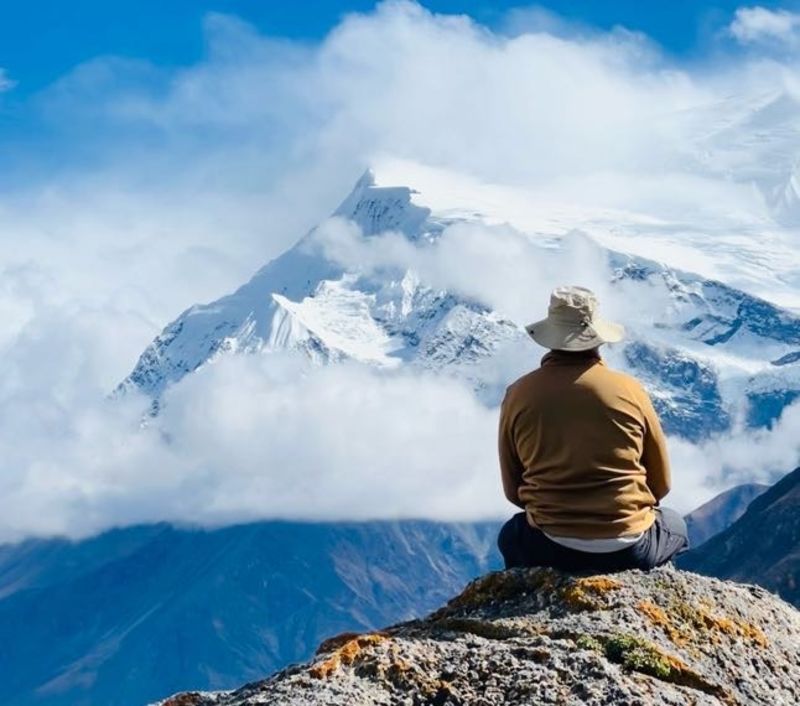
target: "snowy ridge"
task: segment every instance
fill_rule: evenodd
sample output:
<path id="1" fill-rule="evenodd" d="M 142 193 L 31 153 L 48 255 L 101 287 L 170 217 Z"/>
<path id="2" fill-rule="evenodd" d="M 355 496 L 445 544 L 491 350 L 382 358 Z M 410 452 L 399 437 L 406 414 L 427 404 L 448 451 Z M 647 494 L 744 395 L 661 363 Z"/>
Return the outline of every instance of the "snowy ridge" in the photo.
<path id="1" fill-rule="evenodd" d="M 502 223 L 503 202 L 508 205 L 508 222 L 523 230 L 533 246 L 552 252 L 566 233 L 590 241 L 608 261 L 612 287 L 625 292 L 628 298 L 666 302 L 664 308 L 629 323 L 630 339 L 621 351 L 611 352 L 612 362 L 640 376 L 649 387 L 670 431 L 694 440 L 728 429 L 740 419 L 757 426 L 770 425 L 800 392 L 800 316 L 732 286 L 649 259 L 634 252 L 624 252 L 608 247 L 633 242 L 618 236 L 625 226 L 645 228 L 646 217 L 628 213 L 574 209 L 568 215 L 559 204 L 537 210 L 537 222 L 527 221 L 523 195 L 510 187 L 488 186 L 481 189 L 469 178 L 402 162 L 390 162 L 384 168 L 366 172 L 334 215 L 356 224 L 365 240 L 387 231 L 400 232 L 414 247 L 425 248 L 435 241 L 447 226 L 457 223 Z M 347 359 L 386 369 L 408 366 L 444 372 L 468 381 L 488 405 L 498 403 L 504 385 L 492 373 L 492 359 L 513 350 L 530 359 L 530 343 L 519 325 L 484 304 L 425 284 L 414 270 L 391 266 L 370 272 L 345 267 L 329 259 L 311 232 L 288 251 L 268 264 L 236 292 L 210 304 L 193 306 L 167 327 L 144 352 L 132 373 L 119 388 L 136 387 L 157 401 L 168 386 L 223 355 L 290 350 L 300 351 L 317 365 Z M 396 185 L 401 177 L 413 185 Z"/>
<path id="2" fill-rule="evenodd" d="M 412 362 L 432 369 L 476 360 L 494 351 L 503 342 L 521 335 L 518 327 L 475 302 L 464 300 L 423 285 L 412 271 L 386 273 L 386 280 L 348 272 L 329 260 L 314 246 L 313 232 L 288 251 L 261 269 L 253 279 L 234 293 L 210 304 L 191 307 L 161 333 L 142 355 L 133 372 L 119 387 L 133 386 L 157 399 L 169 385 L 222 354 L 300 350 L 319 363 L 345 358 L 389 368 Z M 432 238 L 441 231 L 445 223 L 430 218 L 430 210 L 413 203 L 410 187 L 375 187 L 375 176 L 368 171 L 335 214 L 358 224 L 366 237 L 387 231 L 400 231 L 413 240 Z"/>

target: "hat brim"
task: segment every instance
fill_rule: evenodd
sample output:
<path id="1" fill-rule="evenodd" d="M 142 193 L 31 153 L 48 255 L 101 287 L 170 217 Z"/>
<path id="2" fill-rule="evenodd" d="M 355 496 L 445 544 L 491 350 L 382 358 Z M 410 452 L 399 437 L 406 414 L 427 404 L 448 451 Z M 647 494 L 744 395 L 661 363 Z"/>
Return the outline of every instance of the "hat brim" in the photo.
<path id="1" fill-rule="evenodd" d="M 589 325 L 585 326 L 557 323 L 547 318 L 524 327 L 526 331 L 536 343 L 551 350 L 578 351 L 590 350 L 606 343 L 615 343 L 624 339 L 625 331 L 623 325 L 597 318 Z"/>

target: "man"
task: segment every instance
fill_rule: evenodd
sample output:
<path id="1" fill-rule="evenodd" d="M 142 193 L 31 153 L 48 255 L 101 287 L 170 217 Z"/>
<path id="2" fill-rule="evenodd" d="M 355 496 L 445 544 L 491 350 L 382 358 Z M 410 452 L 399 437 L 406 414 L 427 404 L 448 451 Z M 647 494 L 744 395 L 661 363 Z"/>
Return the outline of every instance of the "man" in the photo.
<path id="1" fill-rule="evenodd" d="M 545 566 L 574 571 L 612 571 L 630 568 L 649 569 L 665 563 L 688 546 L 687 527 L 679 514 L 658 505 L 670 489 L 670 471 L 664 434 L 649 397 L 636 379 L 606 367 L 598 352 L 601 344 L 622 341 L 624 327 L 599 318 L 595 294 L 582 287 L 559 287 L 552 294 L 547 318 L 525 327 L 532 339 L 551 351 L 545 355 L 540 368 L 520 378 L 508 388 L 501 409 L 499 432 L 499 455 L 505 496 L 522 510 L 503 526 L 497 542 L 508 568 L 519 566 Z"/>

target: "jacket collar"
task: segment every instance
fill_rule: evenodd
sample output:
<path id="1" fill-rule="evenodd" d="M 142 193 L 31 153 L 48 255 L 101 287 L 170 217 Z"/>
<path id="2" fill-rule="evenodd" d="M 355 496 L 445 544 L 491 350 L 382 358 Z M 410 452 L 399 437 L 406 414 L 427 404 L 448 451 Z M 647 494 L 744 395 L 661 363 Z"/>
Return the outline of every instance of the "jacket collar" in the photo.
<path id="1" fill-rule="evenodd" d="M 541 360 L 541 367 L 574 365 L 583 366 L 590 366 L 596 364 L 605 365 L 597 349 L 593 349 L 588 351 L 574 352 L 569 352 L 554 350 L 549 351 Z"/>

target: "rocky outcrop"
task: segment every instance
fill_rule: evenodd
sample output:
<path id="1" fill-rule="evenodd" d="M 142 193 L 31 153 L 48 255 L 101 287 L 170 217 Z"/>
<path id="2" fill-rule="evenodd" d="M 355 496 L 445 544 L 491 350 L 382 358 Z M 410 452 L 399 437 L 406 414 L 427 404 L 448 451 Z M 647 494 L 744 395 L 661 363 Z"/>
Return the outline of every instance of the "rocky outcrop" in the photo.
<path id="1" fill-rule="evenodd" d="M 515 570 L 490 574 L 471 583 L 459 596 L 425 619 L 404 623 L 375 633 L 343 635 L 323 643 L 311 663 L 290 667 L 268 679 L 232 692 L 211 694 L 187 693 L 170 698 L 160 706 L 241 706 L 263 704 L 294 706 L 372 704 L 422 706 L 518 704 L 601 705 L 755 704 L 794 705 L 800 702 L 799 612 L 765 590 L 665 568 L 648 573 L 633 571 L 605 576 L 571 577 L 549 569 Z"/>

